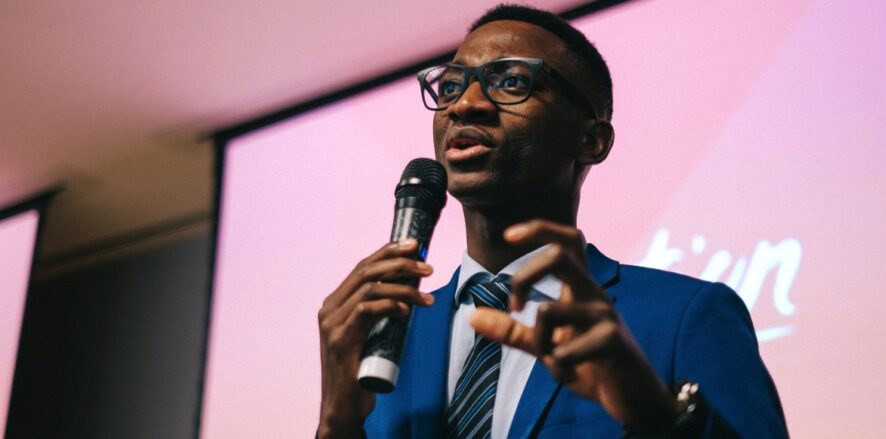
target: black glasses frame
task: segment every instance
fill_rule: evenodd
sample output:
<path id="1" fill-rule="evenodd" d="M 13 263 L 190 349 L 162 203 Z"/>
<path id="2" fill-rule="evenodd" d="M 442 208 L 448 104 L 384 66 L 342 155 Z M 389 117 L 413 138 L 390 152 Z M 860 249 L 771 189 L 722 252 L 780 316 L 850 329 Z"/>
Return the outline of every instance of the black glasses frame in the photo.
<path id="1" fill-rule="evenodd" d="M 417 78 L 420 84 L 423 104 L 428 109 L 432 111 L 442 111 L 449 107 L 452 103 L 436 108 L 427 103 L 425 90 L 436 102 L 437 94 L 425 79 L 428 73 L 438 68 L 456 68 L 464 72 L 464 85 L 458 95 L 452 102 L 457 101 L 470 85 L 472 78 L 476 78 L 480 84 L 482 92 L 487 99 L 497 105 L 512 105 L 522 103 L 529 99 L 534 88 L 536 78 L 539 71 L 546 73 L 560 86 L 566 97 L 598 118 L 598 114 L 595 108 L 584 96 L 581 91 L 561 74 L 551 67 L 545 64 L 543 60 L 534 58 L 510 57 L 495 60 L 485 64 L 473 67 L 464 66 L 453 63 L 434 66 L 424 69 L 417 74 Z M 530 68 L 531 75 L 527 95 L 516 101 L 502 102 L 493 98 L 487 90 L 488 86 L 484 72 L 490 65 L 500 62 L 507 62 L 510 61 L 518 61 L 526 63 Z"/>

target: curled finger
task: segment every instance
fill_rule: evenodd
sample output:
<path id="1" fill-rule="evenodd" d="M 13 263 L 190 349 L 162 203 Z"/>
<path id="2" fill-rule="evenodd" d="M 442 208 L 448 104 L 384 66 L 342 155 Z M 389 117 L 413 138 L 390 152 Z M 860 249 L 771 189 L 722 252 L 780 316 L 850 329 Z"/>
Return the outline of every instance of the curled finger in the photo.
<path id="1" fill-rule="evenodd" d="M 602 320 L 585 332 L 555 347 L 552 352 L 553 361 L 561 368 L 568 368 L 580 362 L 597 359 L 609 354 L 616 344 L 619 326 L 617 322 L 610 320 Z"/>
<path id="2" fill-rule="evenodd" d="M 387 281 L 405 278 L 414 278 L 427 277 L 433 273 L 433 268 L 427 263 L 404 257 L 398 257 L 396 258 L 383 260 L 372 263 L 362 267 L 357 275 L 362 281 L 361 283 L 379 281 Z"/>
<path id="3" fill-rule="evenodd" d="M 377 321 L 385 317 L 404 317 L 408 315 L 410 309 L 409 305 L 399 301 L 391 299 L 379 299 L 381 300 L 368 301 L 362 302 L 355 306 L 345 322 L 346 327 L 346 331 L 360 336 L 364 336 L 371 326 Z"/>
<path id="4" fill-rule="evenodd" d="M 518 311 L 522 309 L 534 284 L 550 274 L 554 275 L 570 287 L 579 297 L 570 297 L 560 298 L 564 300 L 588 300 L 601 292 L 588 275 L 586 265 L 570 251 L 557 244 L 554 244 L 526 263 L 524 267 L 514 274 L 512 281 L 512 308 Z"/>
<path id="5" fill-rule="evenodd" d="M 411 238 L 386 244 L 358 263 L 355 267 L 341 283 L 332 294 L 330 294 L 324 302 L 324 304 L 328 303 L 332 306 L 337 306 L 343 302 L 362 284 L 366 281 L 365 276 L 367 267 L 379 261 L 394 258 L 410 256 L 417 248 L 417 241 Z"/>
<path id="6" fill-rule="evenodd" d="M 554 330 L 559 327 L 566 326 L 576 327 L 577 332 L 582 332 L 586 329 L 591 327 L 611 315 L 611 309 L 609 305 L 601 302 L 580 303 L 548 302 L 540 305 L 537 315 L 534 333 L 534 338 L 538 351 L 543 355 L 550 354 L 555 344 L 554 337 Z"/>
<path id="7" fill-rule="evenodd" d="M 351 309 L 363 302 L 385 299 L 392 299 L 409 305 L 428 306 L 432 304 L 434 300 L 433 296 L 429 294 L 423 294 L 413 287 L 408 285 L 378 282 L 370 282 L 362 285 L 358 291 L 339 307 L 338 314 L 338 319 L 342 320 L 351 314 Z M 337 317 L 331 317 L 333 320 Z"/>
<path id="8" fill-rule="evenodd" d="M 558 243 L 578 255 L 583 257 L 584 253 L 584 240 L 580 231 L 573 226 L 551 222 L 546 220 L 532 220 L 530 221 L 514 225 L 505 230 L 504 236 L 507 241 L 516 244 L 528 244 L 530 243 L 542 245 L 552 243 Z"/>

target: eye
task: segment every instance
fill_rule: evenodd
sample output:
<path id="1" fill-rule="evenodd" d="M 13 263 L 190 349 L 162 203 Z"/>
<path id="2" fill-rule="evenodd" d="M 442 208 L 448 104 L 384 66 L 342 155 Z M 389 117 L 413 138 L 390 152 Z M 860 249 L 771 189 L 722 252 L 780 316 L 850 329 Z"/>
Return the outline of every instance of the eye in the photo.
<path id="1" fill-rule="evenodd" d="M 444 97 L 450 95 L 459 93 L 462 87 L 460 82 L 452 80 L 445 80 L 440 83 L 438 87 L 438 92 L 439 96 Z"/>
<path id="2" fill-rule="evenodd" d="M 517 94 L 524 94 L 529 91 L 530 78 L 522 75 L 507 75 L 494 79 L 491 83 L 492 87 L 507 92 Z"/>
<path id="3" fill-rule="evenodd" d="M 437 90 L 438 102 L 449 102 L 458 98 L 462 91 L 463 87 L 460 81 L 452 80 L 443 80 L 438 83 Z"/>

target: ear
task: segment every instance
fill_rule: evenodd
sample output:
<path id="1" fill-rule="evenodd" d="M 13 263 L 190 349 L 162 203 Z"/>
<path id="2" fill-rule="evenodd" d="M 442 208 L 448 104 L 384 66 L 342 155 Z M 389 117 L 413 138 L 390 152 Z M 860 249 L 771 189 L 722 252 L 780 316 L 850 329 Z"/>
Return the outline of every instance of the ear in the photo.
<path id="1" fill-rule="evenodd" d="M 607 157 L 614 143 L 614 130 L 609 121 L 598 119 L 591 119 L 586 123 L 582 145 L 582 149 L 579 155 L 579 162 L 584 165 L 596 165 L 604 161 Z"/>

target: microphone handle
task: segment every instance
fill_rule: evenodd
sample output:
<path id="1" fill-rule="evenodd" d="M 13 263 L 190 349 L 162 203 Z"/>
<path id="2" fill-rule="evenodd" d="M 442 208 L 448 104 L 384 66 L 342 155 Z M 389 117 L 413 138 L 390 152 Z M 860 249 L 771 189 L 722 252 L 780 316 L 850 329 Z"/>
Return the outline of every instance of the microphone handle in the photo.
<path id="1" fill-rule="evenodd" d="M 358 377 L 359 384 L 368 390 L 378 393 L 389 393 L 394 390 L 399 372 L 399 364 L 408 333 L 414 307 L 410 304 L 410 314 L 405 317 L 385 317 L 376 322 L 369 332 L 364 347 Z M 423 201 L 410 197 L 397 200 L 394 223 L 391 235 L 391 243 L 408 238 L 415 238 L 418 242 L 418 248 L 410 257 L 415 260 L 425 261 L 431 236 L 439 215 L 432 215 L 427 210 L 422 208 Z M 419 288 L 420 278 L 401 278 L 391 282 Z"/>

